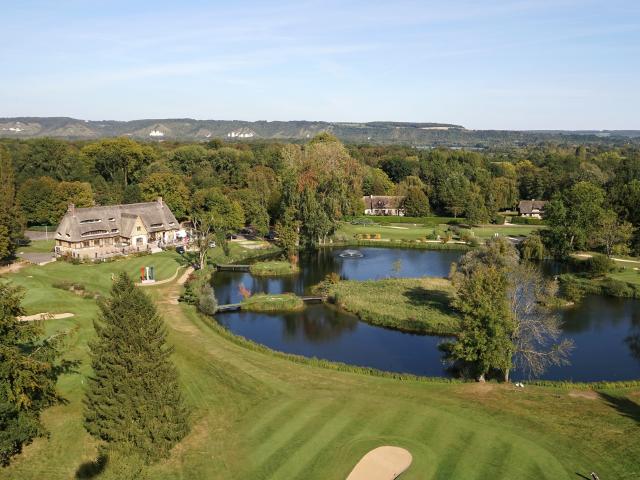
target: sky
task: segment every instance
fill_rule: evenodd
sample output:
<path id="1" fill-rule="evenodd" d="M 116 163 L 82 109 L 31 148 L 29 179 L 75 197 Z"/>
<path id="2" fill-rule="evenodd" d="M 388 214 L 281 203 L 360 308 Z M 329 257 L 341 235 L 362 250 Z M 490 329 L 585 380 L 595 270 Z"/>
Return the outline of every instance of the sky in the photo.
<path id="1" fill-rule="evenodd" d="M 27 116 L 64 116 L 92 120 L 127 120 L 147 118 L 179 118 L 245 120 L 405 121 L 455 123 L 474 129 L 640 129 L 640 1 L 542 0 L 315 1 L 79 0 L 0 0 L 0 117 Z"/>

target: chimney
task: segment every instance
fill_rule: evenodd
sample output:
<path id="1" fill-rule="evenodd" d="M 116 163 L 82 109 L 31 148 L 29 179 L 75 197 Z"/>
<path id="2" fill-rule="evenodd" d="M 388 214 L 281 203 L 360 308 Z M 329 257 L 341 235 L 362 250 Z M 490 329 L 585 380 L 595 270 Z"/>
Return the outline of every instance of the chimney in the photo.
<path id="1" fill-rule="evenodd" d="M 158 197 L 157 198 L 157 202 L 161 207 L 163 204 L 163 200 L 161 196 L 160 196 Z"/>
<path id="2" fill-rule="evenodd" d="M 75 205 L 74 203 L 70 203 L 68 206 L 68 213 L 69 213 L 73 216 L 75 216 Z"/>

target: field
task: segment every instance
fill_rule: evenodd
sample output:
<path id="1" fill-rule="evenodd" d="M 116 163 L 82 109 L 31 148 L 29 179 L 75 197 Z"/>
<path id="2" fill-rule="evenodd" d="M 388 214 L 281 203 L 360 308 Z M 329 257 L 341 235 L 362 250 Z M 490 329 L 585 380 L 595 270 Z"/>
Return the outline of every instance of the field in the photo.
<path id="1" fill-rule="evenodd" d="M 400 223 L 396 224 L 356 225 L 349 223 L 342 223 L 335 235 L 336 238 L 344 237 L 347 239 L 354 239 L 354 235 L 374 235 L 379 234 L 382 240 L 424 240 L 428 235 L 432 235 L 434 231 L 438 234 L 443 234 L 449 225 L 442 224 L 427 227 L 423 225 L 417 225 Z M 493 237 L 496 233 L 502 236 L 526 236 L 544 227 L 532 225 L 487 225 L 468 229 L 461 228 L 460 233 L 473 232 L 473 236 L 481 240 Z"/>
<path id="2" fill-rule="evenodd" d="M 391 279 L 371 281 L 341 281 L 329 287 L 328 292 L 331 299 L 342 308 L 353 313 L 366 322 L 413 332 L 447 334 L 454 333 L 456 329 L 457 316 L 453 313 L 449 304 L 453 293 L 452 284 L 447 279 L 425 277 L 417 279 Z"/>
<path id="3" fill-rule="evenodd" d="M 415 460 L 402 480 L 433 479 L 533 479 L 572 480 L 596 471 L 602 479 L 632 479 L 640 475 L 640 388 L 596 392 L 568 387 L 515 387 L 511 385 L 432 382 L 389 378 L 324 368 L 300 361 L 295 362 L 234 338 L 209 319 L 198 315 L 192 306 L 174 303 L 182 288 L 173 282 L 144 289 L 155 299 L 166 321 L 185 397 L 194 409 L 191 434 L 175 448 L 171 458 L 151 468 L 149 479 L 344 479 L 362 455 L 375 446 L 390 444 L 408 448 Z M 83 362 L 76 372 L 62 377 L 58 385 L 67 403 L 48 409 L 43 418 L 51 436 L 35 440 L 8 468 L 0 469 L 0 478 L 27 480 L 74 478 L 79 467 L 95 458 L 95 442 L 84 432 L 81 419 L 84 380 L 89 373 L 86 341 L 92 337 L 92 319 L 97 311 L 94 302 L 51 287 L 53 281 L 60 278 L 86 283 L 88 287 L 106 294 L 111 273 L 123 269 L 135 274 L 139 265 L 152 259 L 163 276 L 172 274 L 179 262 L 169 254 L 98 265 L 51 264 L 43 267 L 30 266 L 7 277 L 28 289 L 25 304 L 30 312 L 67 311 L 77 314 L 73 318 L 47 322 L 48 331 L 69 330 L 67 357 Z"/>

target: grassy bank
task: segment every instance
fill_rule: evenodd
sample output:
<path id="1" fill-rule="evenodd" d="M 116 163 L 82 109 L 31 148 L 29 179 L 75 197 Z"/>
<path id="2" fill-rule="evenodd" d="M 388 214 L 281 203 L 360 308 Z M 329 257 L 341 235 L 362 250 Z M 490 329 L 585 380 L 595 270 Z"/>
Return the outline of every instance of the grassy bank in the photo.
<path id="1" fill-rule="evenodd" d="M 627 276 L 620 273 L 611 273 L 602 277 L 592 278 L 578 274 L 564 274 L 559 276 L 561 286 L 564 291 L 571 289 L 579 291 L 583 294 L 603 295 L 607 296 L 623 298 L 635 298 L 640 299 L 640 282 L 632 282 L 626 281 Z"/>
<path id="2" fill-rule="evenodd" d="M 377 224 L 355 224 L 342 222 L 334 236 L 334 240 L 351 240 L 357 238 L 362 239 L 363 237 L 381 240 L 403 240 L 407 241 L 433 239 L 439 234 L 442 238 L 448 231 L 452 234 L 454 239 L 467 238 L 475 238 L 482 241 L 497 235 L 522 237 L 527 236 L 543 227 L 536 225 L 486 225 L 470 228 L 455 227 L 445 224 L 430 225 L 426 226 L 422 224 L 381 223 Z"/>
<path id="3" fill-rule="evenodd" d="M 341 281 L 329 287 L 328 294 L 331 301 L 369 323 L 410 332 L 422 333 L 451 334 L 457 330 L 457 316 L 450 307 L 453 291 L 451 283 L 447 279 L 425 277 L 414 279 L 390 279 L 370 281 Z"/>
<path id="4" fill-rule="evenodd" d="M 565 386 L 515 388 L 511 385 L 433 382 L 365 375 L 345 366 L 345 371 L 317 367 L 329 363 L 318 360 L 291 361 L 293 356 L 275 354 L 236 337 L 197 313 L 194 307 L 173 302 L 182 289 L 173 282 L 146 290 L 152 295 L 166 321 L 185 400 L 194 408 L 191 433 L 175 448 L 170 458 L 150 468 L 148 478 L 161 480 L 190 479 L 344 479 L 362 455 L 375 446 L 390 444 L 407 448 L 415 459 L 402 480 L 432 479 L 569 480 L 597 471 L 601 478 L 634 479 L 640 469 L 640 388 L 581 391 Z M 48 331 L 69 330 L 66 357 L 82 361 L 77 371 L 64 375 L 58 384 L 66 403 L 46 410 L 43 419 L 51 435 L 28 446 L 9 468 L 0 469 L 0 478 L 28 480 L 75 478 L 78 467 L 96 457 L 96 444 L 82 428 L 82 397 L 88 371 L 87 342 L 93 335 L 92 320 L 96 312 L 95 303 L 51 287 L 54 263 L 44 267 L 30 266 L 8 277 L 28 288 L 25 303 L 32 312 L 51 310 L 58 304 L 62 310 L 76 313 L 74 318 L 46 322 Z M 108 271 L 94 277 L 93 270 L 115 264 L 74 266 L 74 280 L 90 278 L 93 287 L 105 294 L 109 286 Z M 117 264 L 128 271 L 136 269 L 135 258 Z"/>
<path id="5" fill-rule="evenodd" d="M 325 244 L 322 246 L 362 246 L 369 247 L 392 248 L 412 249 L 435 250 L 445 250 L 468 251 L 473 247 L 465 243 L 450 242 L 446 243 L 438 242 L 430 242 L 414 240 L 386 240 L 344 239 L 342 240 L 334 240 L 330 243 Z"/>
<path id="6" fill-rule="evenodd" d="M 287 261 L 263 261 L 255 263 L 250 266 L 250 274 L 257 276 L 283 276 L 295 274 L 299 272 L 299 267 Z"/>
<path id="7" fill-rule="evenodd" d="M 256 294 L 243 300 L 241 303 L 241 309 L 245 311 L 262 312 L 275 312 L 298 311 L 304 309 L 304 303 L 302 299 L 296 295 L 291 293 L 287 293 L 283 294 Z"/>

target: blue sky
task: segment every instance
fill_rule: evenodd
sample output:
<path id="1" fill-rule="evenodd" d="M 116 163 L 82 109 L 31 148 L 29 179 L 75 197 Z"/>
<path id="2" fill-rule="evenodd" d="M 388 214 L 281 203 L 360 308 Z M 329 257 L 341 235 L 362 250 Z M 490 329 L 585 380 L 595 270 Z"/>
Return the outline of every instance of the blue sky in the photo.
<path id="1" fill-rule="evenodd" d="M 477 129 L 640 129 L 640 1 L 540 0 L 501 1 L 489 0 L 461 1 L 277 1 L 115 0 L 0 0 L 0 116 L 71 116 L 83 119 L 193 118 L 204 119 L 369 121 L 378 120 L 451 122 Z"/>

